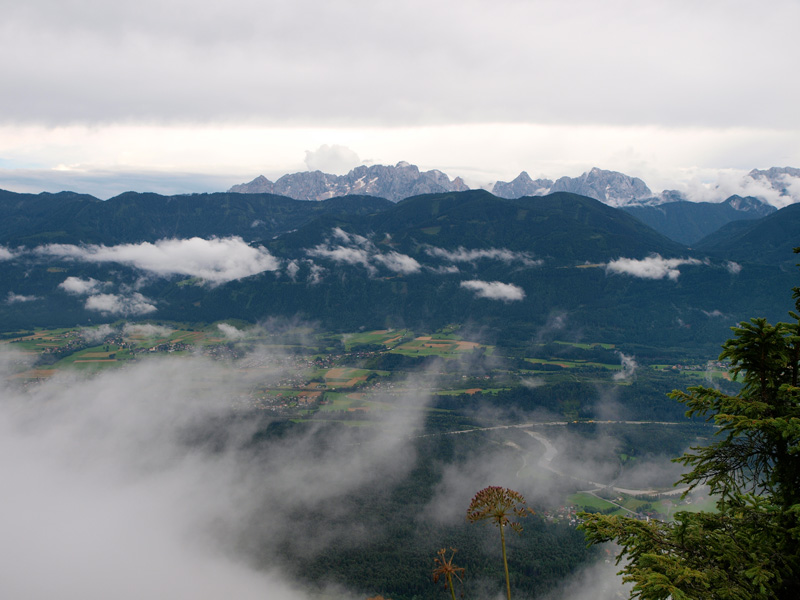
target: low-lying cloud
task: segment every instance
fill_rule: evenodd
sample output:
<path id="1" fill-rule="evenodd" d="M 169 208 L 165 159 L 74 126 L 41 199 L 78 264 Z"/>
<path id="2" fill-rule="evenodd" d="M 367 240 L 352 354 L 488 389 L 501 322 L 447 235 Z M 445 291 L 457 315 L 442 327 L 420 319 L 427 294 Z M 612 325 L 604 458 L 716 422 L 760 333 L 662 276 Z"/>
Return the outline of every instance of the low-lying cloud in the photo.
<path id="1" fill-rule="evenodd" d="M 92 278 L 84 279 L 75 276 L 71 276 L 66 278 L 63 282 L 58 285 L 59 288 L 69 293 L 76 295 L 85 295 L 98 290 L 103 284 L 97 280 Z"/>
<path id="2" fill-rule="evenodd" d="M 141 316 L 155 312 L 157 309 L 152 300 L 140 293 L 132 290 L 127 286 L 121 286 L 120 293 L 100 293 L 102 289 L 107 288 L 109 284 L 98 281 L 92 278 L 84 279 L 70 275 L 58 287 L 68 293 L 77 296 L 88 296 L 85 302 L 85 308 L 109 316 Z"/>
<path id="3" fill-rule="evenodd" d="M 372 428 L 327 428 L 325 423 L 296 428 L 294 433 L 253 444 L 254 435 L 267 425 L 256 417 L 237 418 L 231 403 L 256 382 L 276 384 L 287 372 L 280 366 L 236 371 L 198 357 L 144 361 L 90 378 L 61 375 L 25 390 L 12 384 L 16 358 L 0 351 L 0 463 L 5 489 L 0 521 L 5 550 L 0 550 L 0 586 L 9 598 L 116 598 L 127 600 L 158 597 L 212 599 L 224 598 L 301 600 L 313 596 L 287 579 L 287 565 L 281 563 L 282 544 L 294 545 L 303 556 L 327 550 L 347 537 L 369 539 L 370 533 L 357 531 L 351 520 L 337 526 L 333 517 L 328 535 L 304 532 L 291 514 L 337 513 L 338 498 L 406 473 L 416 460 L 410 439 L 421 428 L 424 398 L 393 396 L 392 404 L 400 410 L 378 414 Z M 365 597 L 338 590 L 337 598 Z"/>
<path id="4" fill-rule="evenodd" d="M 473 291 L 478 298 L 484 298 L 494 300 L 499 300 L 507 302 L 524 300 L 525 296 L 525 292 L 521 287 L 511 284 L 495 281 L 490 282 L 478 280 L 470 280 L 459 283 L 461 287 Z"/>
<path id="5" fill-rule="evenodd" d="M 525 252 L 518 252 L 502 248 L 474 249 L 467 249 L 462 246 L 452 251 L 433 246 L 427 246 L 424 251 L 430 256 L 440 258 L 446 261 L 454 263 L 466 263 L 473 264 L 480 260 L 492 260 L 507 263 L 519 262 L 526 266 L 540 266 L 544 261 L 535 259 L 532 254 Z"/>
<path id="6" fill-rule="evenodd" d="M 152 301 L 138 292 L 134 292 L 129 295 L 125 296 L 118 294 L 97 294 L 88 297 L 85 303 L 85 309 L 99 312 L 105 315 L 132 316 L 140 316 L 152 313 L 157 310 L 156 306 L 151 303 Z"/>
<path id="7" fill-rule="evenodd" d="M 92 263 L 116 263 L 131 266 L 158 276 L 183 275 L 200 278 L 212 284 L 220 284 L 268 271 L 276 271 L 281 263 L 263 247 L 252 247 L 238 237 L 204 239 L 196 237 L 188 239 L 164 239 L 154 243 L 124 244 L 115 246 L 93 245 L 81 246 L 62 244 L 52 244 L 37 248 L 36 253 Z"/>
<path id="8" fill-rule="evenodd" d="M 629 275 L 637 278 L 657 280 L 666 278 L 675 281 L 681 276 L 678 267 L 685 265 L 693 265 L 702 264 L 701 260 L 690 258 L 680 258 L 666 259 L 657 254 L 642 259 L 620 258 L 610 262 L 605 266 L 608 273 Z"/>
<path id="9" fill-rule="evenodd" d="M 15 256 L 13 252 L 12 252 L 8 249 L 6 247 L 0 246 L 0 261 L 5 260 L 11 260 Z"/>
<path id="10" fill-rule="evenodd" d="M 621 364 L 621 370 L 617 372 L 612 376 L 615 381 L 627 380 L 633 377 L 638 366 L 634 356 L 630 356 L 618 351 Z"/>
<path id="11" fill-rule="evenodd" d="M 244 330 L 240 330 L 234 326 L 227 323 L 218 323 L 217 327 L 220 332 L 226 340 L 234 341 L 243 339 L 247 334 Z"/>
<path id="12" fill-rule="evenodd" d="M 740 264 L 733 261 L 727 261 L 725 265 L 729 273 L 733 275 L 737 275 L 741 272 L 742 268 Z"/>
<path id="13" fill-rule="evenodd" d="M 165 338 L 172 334 L 174 330 L 168 327 L 163 326 L 150 323 L 127 323 L 123 326 L 122 331 L 123 335 L 128 336 L 134 336 L 148 338 Z"/>
<path id="14" fill-rule="evenodd" d="M 333 244 L 330 240 L 320 244 L 311 249 L 306 250 L 306 254 L 313 257 L 326 259 L 336 263 L 362 267 L 367 270 L 370 275 L 375 275 L 378 271 L 377 267 L 381 266 L 395 273 L 407 275 L 419 272 L 422 267 L 418 261 L 412 257 L 393 251 L 386 253 L 381 252 L 375 244 L 366 237 L 346 232 L 340 228 L 333 228 L 332 237 L 342 243 Z"/>
<path id="15" fill-rule="evenodd" d="M 25 295 L 17 294 L 13 292 L 9 292 L 6 298 L 6 304 L 24 303 L 34 301 L 39 299 L 39 297 L 34 295 Z"/>

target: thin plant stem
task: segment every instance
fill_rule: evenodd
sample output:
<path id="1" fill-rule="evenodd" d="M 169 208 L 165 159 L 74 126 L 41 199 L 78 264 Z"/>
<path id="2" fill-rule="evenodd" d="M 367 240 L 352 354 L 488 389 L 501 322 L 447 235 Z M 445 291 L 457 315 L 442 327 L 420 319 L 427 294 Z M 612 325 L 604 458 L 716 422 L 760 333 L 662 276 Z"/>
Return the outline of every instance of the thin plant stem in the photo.
<path id="1" fill-rule="evenodd" d="M 504 527 L 501 523 L 500 527 L 502 554 L 504 566 L 505 575 L 507 591 L 507 599 L 511 600 L 509 571 L 507 561 L 506 547 L 505 540 L 504 531 Z"/>
<path id="2" fill-rule="evenodd" d="M 451 593 L 452 599 L 452 600 L 456 600 L 456 597 L 454 589 L 454 585 L 452 579 L 451 573 L 447 573 L 446 578 L 447 576 L 447 582 Z"/>

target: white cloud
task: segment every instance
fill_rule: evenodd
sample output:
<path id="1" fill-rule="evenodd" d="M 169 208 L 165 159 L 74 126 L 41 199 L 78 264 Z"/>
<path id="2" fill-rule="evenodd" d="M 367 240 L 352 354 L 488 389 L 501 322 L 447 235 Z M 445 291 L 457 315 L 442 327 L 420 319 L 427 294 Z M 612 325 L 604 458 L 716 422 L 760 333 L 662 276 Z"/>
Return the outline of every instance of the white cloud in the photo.
<path id="1" fill-rule="evenodd" d="M 454 265 L 449 265 L 445 266 L 432 267 L 428 266 L 426 268 L 432 272 L 438 274 L 444 275 L 453 274 L 457 274 L 461 272 L 458 266 Z"/>
<path id="2" fill-rule="evenodd" d="M 184 275 L 198 277 L 214 284 L 219 284 L 279 268 L 279 262 L 263 247 L 252 248 L 239 237 L 204 239 L 196 237 L 189 239 L 164 239 L 154 243 L 126 244 L 115 246 L 94 245 L 82 246 L 54 244 L 36 248 L 38 253 L 96 263 L 105 263 L 109 262 L 129 265 L 159 276 Z"/>
<path id="3" fill-rule="evenodd" d="M 732 261 L 728 261 L 725 266 L 729 273 L 733 275 L 736 275 L 740 273 L 742 269 L 741 265 L 737 263 Z"/>
<path id="4" fill-rule="evenodd" d="M 335 227 L 332 231 L 333 237 L 347 244 L 353 244 L 364 247 L 371 247 L 372 245 L 369 239 L 361 235 L 349 233 L 338 227 Z"/>
<path id="5" fill-rule="evenodd" d="M 518 261 L 527 266 L 539 266 L 543 261 L 539 260 L 535 260 L 531 254 L 527 252 L 517 252 L 502 248 L 474 249 L 468 249 L 460 247 L 453 251 L 448 250 L 432 246 L 427 246 L 425 251 L 429 256 L 440 258 L 453 263 L 474 263 L 479 260 L 495 260 L 507 263 Z"/>
<path id="6" fill-rule="evenodd" d="M 347 264 L 357 266 L 362 266 L 374 272 L 374 268 L 370 264 L 370 255 L 366 250 L 359 248 L 341 246 L 329 247 L 324 244 L 320 244 L 312 249 L 306 251 L 309 256 L 311 256 L 328 259 L 340 264 Z"/>
<path id="7" fill-rule="evenodd" d="M 338 511 L 341 499 L 404 476 L 416 461 L 412 441 L 423 427 L 425 399 L 416 391 L 408 396 L 393 394 L 392 402 L 400 411 L 377 411 L 375 427 L 338 430 L 310 423 L 283 436 L 253 437 L 266 421 L 231 417 L 230 399 L 250 390 L 255 381 L 275 385 L 287 373 L 278 367 L 258 369 L 258 375 L 226 369 L 222 364 L 191 357 L 175 360 L 144 361 L 89 378 L 61 376 L 25 390 L 5 383 L 16 367 L 0 357 L 0 467 L 4 483 L 0 528 L 3 533 L 0 572 L 4 597 L 40 600 L 47 598 L 113 598 L 121 600 L 164 598 L 209 600 L 222 598 L 299 600 L 321 596 L 289 581 L 290 573 L 278 557 L 283 547 L 291 546 L 299 557 L 340 548 L 343 541 L 356 544 L 372 535 L 361 514 Z M 333 514 L 328 526 L 309 533 L 302 525 L 307 514 Z M 331 598 L 362 598 L 367 595 L 338 590 Z M 219 432 L 222 424 L 225 436 L 207 438 L 203 432 Z M 270 365 L 281 362 L 282 356 L 267 356 Z"/>
<path id="8" fill-rule="evenodd" d="M 324 243 L 319 244 L 313 248 L 306 250 L 306 254 L 310 256 L 327 259 L 337 263 L 364 267 L 372 276 L 377 273 L 376 264 L 396 273 L 406 275 L 415 273 L 421 270 L 422 266 L 412 257 L 393 251 L 386 253 L 381 253 L 374 243 L 367 238 L 356 234 L 351 234 L 337 227 L 332 230 L 332 237 L 348 245 Z"/>
<path id="9" fill-rule="evenodd" d="M 678 268 L 683 265 L 693 265 L 702 264 L 700 260 L 690 258 L 684 259 L 666 259 L 656 254 L 643 259 L 620 258 L 610 262 L 606 266 L 606 271 L 610 273 L 619 274 L 625 274 L 640 278 L 657 280 L 667 278 L 673 280 L 677 280 L 680 275 Z"/>
<path id="10" fill-rule="evenodd" d="M 4 260 L 8 260 L 13 259 L 15 255 L 8 249 L 6 247 L 0 246 L 0 261 Z"/>
<path id="11" fill-rule="evenodd" d="M 295 260 L 290 260 L 286 267 L 286 272 L 290 278 L 294 281 L 296 280 L 296 277 L 300 269 L 299 263 Z"/>
<path id="12" fill-rule="evenodd" d="M 93 292 L 100 288 L 103 284 L 97 280 L 90 278 L 85 280 L 78 277 L 70 276 L 57 286 L 69 293 L 77 295 L 85 295 Z"/>
<path id="13" fill-rule="evenodd" d="M 150 300 L 138 292 L 134 292 L 129 296 L 124 296 L 116 294 L 100 294 L 89 296 L 85 303 L 85 309 L 96 311 L 106 315 L 135 316 L 139 316 L 151 313 L 157 310 Z"/>
<path id="14" fill-rule="evenodd" d="M 412 257 L 393 251 L 386 254 L 377 254 L 373 256 L 373 260 L 377 261 L 390 270 L 402 274 L 411 274 L 420 271 L 422 265 Z"/>
<path id="15" fill-rule="evenodd" d="M 234 326 L 227 323 L 218 323 L 217 326 L 218 329 L 227 340 L 236 341 L 244 338 L 246 334 L 244 331 L 239 329 Z"/>
<path id="16" fill-rule="evenodd" d="M 147 323 L 126 323 L 124 326 L 122 331 L 125 336 L 136 336 L 148 338 L 165 338 L 172 334 L 174 330 L 168 327 Z"/>
<path id="17" fill-rule="evenodd" d="M 6 301 L 7 304 L 21 303 L 34 301 L 39 299 L 39 297 L 32 295 L 20 295 L 9 291 Z"/>
<path id="18" fill-rule="evenodd" d="M 309 270 L 310 268 L 309 274 L 307 280 L 310 284 L 315 285 L 321 282 L 324 274 L 326 270 L 325 268 L 310 261 L 308 262 L 310 263 Z"/>
<path id="19" fill-rule="evenodd" d="M 779 209 L 794 203 L 800 201 L 800 179 L 787 174 L 780 176 L 774 184 L 765 177 L 758 176 L 754 177 L 748 172 L 730 169 L 718 171 L 715 180 L 707 181 L 692 179 L 685 184 L 685 194 L 689 200 L 700 202 L 720 202 L 734 195 L 756 197 Z"/>
<path id="20" fill-rule="evenodd" d="M 617 352 L 620 358 L 622 369 L 613 375 L 613 379 L 617 381 L 627 380 L 633 377 L 638 366 L 635 357 L 627 355 L 621 352 Z"/>
<path id="21" fill-rule="evenodd" d="M 108 324 L 103 324 L 96 327 L 88 327 L 80 329 L 80 335 L 90 343 L 97 343 L 102 341 L 117 331 Z"/>
<path id="22" fill-rule="evenodd" d="M 461 281 L 460 286 L 475 292 L 476 297 L 502 301 L 506 302 L 523 300 L 525 296 L 524 290 L 518 286 L 497 281 L 489 282 L 478 280 Z"/>
<path id="23" fill-rule="evenodd" d="M 347 147 L 335 144 L 331 146 L 326 144 L 321 146 L 315 151 L 305 151 L 305 163 L 309 171 L 319 170 L 325 173 L 330 173 L 340 175 L 346 174 L 355 167 L 361 164 L 361 160 L 355 152 Z"/>

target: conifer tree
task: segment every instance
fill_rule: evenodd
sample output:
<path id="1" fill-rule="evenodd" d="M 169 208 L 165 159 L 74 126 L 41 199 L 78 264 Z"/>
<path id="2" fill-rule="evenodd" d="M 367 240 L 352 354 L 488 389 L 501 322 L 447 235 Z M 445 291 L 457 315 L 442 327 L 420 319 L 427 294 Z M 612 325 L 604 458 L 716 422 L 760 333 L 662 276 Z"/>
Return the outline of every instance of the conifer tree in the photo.
<path id="1" fill-rule="evenodd" d="M 642 521 L 617 516 L 585 515 L 584 530 L 590 543 L 614 541 L 622 547 L 618 560 L 624 580 L 633 584 L 631 597 L 645 600 L 718 599 L 742 600 L 761 599 L 795 600 L 800 598 L 800 389 L 798 383 L 800 359 L 800 288 L 793 288 L 796 312 L 790 312 L 793 322 L 772 324 L 758 317 L 732 328 L 735 336 L 724 344 L 720 360 L 729 360 L 731 376 L 743 384 L 735 396 L 702 385 L 670 395 L 687 406 L 687 415 L 703 417 L 717 426 L 716 442 L 692 449 L 676 460 L 692 469 L 679 480 L 690 487 L 706 484 L 717 499 L 716 512 L 677 512 L 674 522 Z"/>

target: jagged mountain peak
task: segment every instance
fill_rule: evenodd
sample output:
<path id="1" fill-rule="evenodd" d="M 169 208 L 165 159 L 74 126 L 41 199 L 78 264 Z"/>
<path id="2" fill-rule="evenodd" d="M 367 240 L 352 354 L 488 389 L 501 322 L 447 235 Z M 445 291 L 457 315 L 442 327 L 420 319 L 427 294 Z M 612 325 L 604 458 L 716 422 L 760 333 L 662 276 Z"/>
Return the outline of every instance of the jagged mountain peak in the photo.
<path id="1" fill-rule="evenodd" d="M 619 172 L 602 169 L 595 167 L 576 178 L 563 177 L 555 181 L 550 192 L 565 191 L 591 197 L 615 207 L 623 206 L 637 200 L 652 198 L 653 193 L 642 179 L 636 177 L 632 177 Z"/>
<path id="2" fill-rule="evenodd" d="M 310 171 L 284 175 L 273 183 L 263 176 L 259 176 L 249 183 L 236 185 L 230 188 L 229 193 L 273 193 L 301 200 L 323 200 L 338 196 L 353 195 L 368 195 L 386 198 L 395 202 L 414 195 L 467 190 L 468 186 L 458 177 L 451 181 L 446 174 L 438 170 L 420 171 L 419 167 L 402 160 L 393 167 L 385 165 L 362 165 L 341 176 L 326 174 L 320 171 Z"/>

